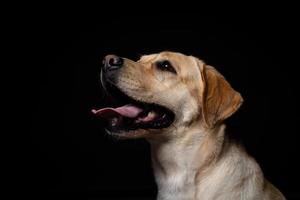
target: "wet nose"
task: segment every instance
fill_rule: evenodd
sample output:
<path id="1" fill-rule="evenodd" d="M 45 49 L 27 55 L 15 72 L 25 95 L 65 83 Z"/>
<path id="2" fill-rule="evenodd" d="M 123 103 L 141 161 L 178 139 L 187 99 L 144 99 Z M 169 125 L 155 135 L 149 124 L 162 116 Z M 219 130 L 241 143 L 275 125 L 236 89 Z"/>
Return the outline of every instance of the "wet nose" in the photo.
<path id="1" fill-rule="evenodd" d="M 104 69 L 107 71 L 115 69 L 117 69 L 121 68 L 123 64 L 123 60 L 122 58 L 115 55 L 108 55 L 106 56 L 105 57 L 103 61 L 104 67 Z"/>

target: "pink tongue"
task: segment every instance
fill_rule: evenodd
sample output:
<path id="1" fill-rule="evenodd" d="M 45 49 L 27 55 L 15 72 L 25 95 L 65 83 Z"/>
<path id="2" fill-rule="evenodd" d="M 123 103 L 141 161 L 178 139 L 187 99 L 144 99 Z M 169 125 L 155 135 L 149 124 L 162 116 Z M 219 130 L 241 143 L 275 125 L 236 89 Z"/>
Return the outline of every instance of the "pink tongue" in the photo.
<path id="1" fill-rule="evenodd" d="M 128 104 L 121 107 L 115 108 L 104 108 L 97 110 L 93 109 L 92 111 L 95 115 L 100 116 L 106 118 L 115 117 L 120 115 L 129 118 L 134 118 L 138 116 L 138 114 L 142 112 L 143 110 L 133 105 L 129 104 Z"/>

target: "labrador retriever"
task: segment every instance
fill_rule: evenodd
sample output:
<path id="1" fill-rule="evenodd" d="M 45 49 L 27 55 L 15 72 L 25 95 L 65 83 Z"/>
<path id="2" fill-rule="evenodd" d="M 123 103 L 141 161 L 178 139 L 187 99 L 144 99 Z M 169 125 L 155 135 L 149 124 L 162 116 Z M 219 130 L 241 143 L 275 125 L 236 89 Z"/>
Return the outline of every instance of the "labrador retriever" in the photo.
<path id="1" fill-rule="evenodd" d="M 262 171 L 256 161 L 248 155 L 240 145 L 226 138 L 224 121 L 239 109 L 243 101 L 241 96 L 214 67 L 208 65 L 198 58 L 177 53 L 167 51 L 156 54 L 143 56 L 136 62 L 129 59 L 111 55 L 105 56 L 104 65 L 101 71 L 101 82 L 104 89 L 112 100 L 112 106 L 91 111 L 96 115 L 107 121 L 106 131 L 116 137 L 125 139 L 130 138 L 144 138 L 151 143 L 151 152 L 155 178 L 158 186 L 158 200 L 281 200 L 285 199 L 281 192 L 264 178 Z"/>

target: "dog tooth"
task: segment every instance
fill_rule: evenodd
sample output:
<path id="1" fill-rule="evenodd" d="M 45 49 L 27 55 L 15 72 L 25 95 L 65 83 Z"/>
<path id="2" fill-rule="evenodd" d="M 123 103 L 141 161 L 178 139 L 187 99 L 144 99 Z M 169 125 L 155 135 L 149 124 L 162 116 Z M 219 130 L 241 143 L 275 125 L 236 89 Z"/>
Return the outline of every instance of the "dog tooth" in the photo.
<path id="1" fill-rule="evenodd" d="M 153 111 L 150 111 L 147 116 L 148 117 L 155 117 L 156 115 L 157 114 Z"/>
<path id="2" fill-rule="evenodd" d="M 116 126 L 118 123 L 118 119 L 119 118 L 115 117 L 111 119 L 111 124 L 112 126 Z"/>

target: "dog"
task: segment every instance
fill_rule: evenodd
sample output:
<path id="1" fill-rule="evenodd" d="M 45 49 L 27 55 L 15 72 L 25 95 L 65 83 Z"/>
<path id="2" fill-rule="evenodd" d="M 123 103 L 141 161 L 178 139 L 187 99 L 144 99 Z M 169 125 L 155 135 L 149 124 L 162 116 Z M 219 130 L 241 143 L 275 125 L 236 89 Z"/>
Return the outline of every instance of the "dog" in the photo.
<path id="1" fill-rule="evenodd" d="M 129 59 L 111 55 L 105 57 L 100 77 L 102 86 L 112 101 L 113 106 L 91 111 L 107 123 L 106 130 L 110 134 L 121 139 L 138 138 L 145 138 L 151 145 L 151 154 L 155 178 L 158 188 L 157 200 L 281 200 L 286 199 L 280 191 L 264 178 L 262 171 L 256 161 L 238 144 L 229 140 L 226 136 L 224 121 L 239 109 L 243 101 L 242 96 L 236 91 L 231 86 L 217 70 L 203 61 L 193 56 L 188 56 L 180 53 L 164 51 L 160 53 L 142 56 L 137 62 Z"/>

